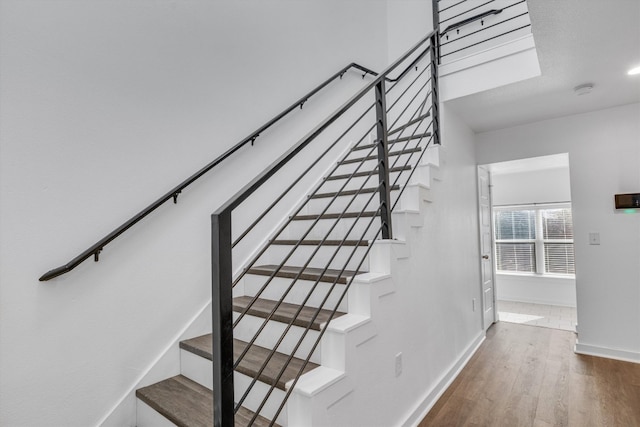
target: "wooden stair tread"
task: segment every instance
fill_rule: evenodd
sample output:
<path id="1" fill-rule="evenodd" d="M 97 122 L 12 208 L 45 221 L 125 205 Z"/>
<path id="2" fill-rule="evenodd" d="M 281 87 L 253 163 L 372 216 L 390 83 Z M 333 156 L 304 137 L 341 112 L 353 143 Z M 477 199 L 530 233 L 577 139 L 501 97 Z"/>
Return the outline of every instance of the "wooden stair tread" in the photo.
<path id="1" fill-rule="evenodd" d="M 181 375 L 179 375 L 137 390 L 136 396 L 179 427 L 209 427 L 213 425 L 213 394 L 211 390 Z M 242 406 L 235 415 L 235 427 L 244 427 L 248 425 L 254 413 Z M 267 427 L 270 421 L 259 415 L 252 426 Z"/>
<path id="2" fill-rule="evenodd" d="M 388 137 L 394 134 L 402 131 L 413 125 L 421 122 L 426 118 L 430 117 L 430 111 L 428 111 L 428 112 L 415 118 L 404 124 L 398 126 L 398 127 L 388 131 L 387 135 Z"/>
<path id="3" fill-rule="evenodd" d="M 337 278 L 337 283 L 346 284 L 348 279 L 359 273 L 349 270 L 344 270 L 341 274 L 341 270 L 329 269 L 323 272 L 324 269 L 308 267 L 303 269 L 301 267 L 293 266 L 282 266 L 275 275 L 276 277 L 289 278 L 295 278 L 299 275 L 299 280 L 305 280 L 326 282 L 333 283 Z M 266 276 L 271 276 L 276 271 L 278 266 L 274 265 L 264 265 L 260 266 L 254 266 L 247 271 L 248 274 L 252 274 Z"/>
<path id="4" fill-rule="evenodd" d="M 277 388 L 284 390 L 286 383 L 295 378 L 302 367 L 304 361 L 295 357 L 287 364 L 288 355 L 276 351 L 268 362 L 266 367 L 260 375 L 258 380 L 266 384 L 271 385 L 275 383 Z M 272 350 L 253 344 L 247 353 L 235 369 L 239 372 L 254 378 L 257 374 Z M 212 361 L 212 334 L 208 334 L 180 342 L 180 348 L 184 349 Z M 234 359 L 236 362 L 249 343 L 234 338 Z M 309 362 L 301 372 L 306 373 L 319 366 L 315 363 Z M 276 379 L 285 364 L 286 367 L 281 377 L 276 384 Z"/>
<path id="5" fill-rule="evenodd" d="M 353 174 L 347 174 L 331 175 L 325 178 L 328 181 L 333 180 L 337 180 L 348 179 L 351 177 L 355 178 L 358 177 L 368 176 L 371 173 L 368 171 L 360 171 L 362 172 L 357 172 Z M 412 170 L 410 165 L 404 165 L 406 166 L 392 167 L 389 171 L 390 173 L 399 172 L 408 170 Z M 370 177 L 378 177 L 378 169 L 376 167 Z"/>
<path id="6" fill-rule="evenodd" d="M 359 190 L 357 189 L 349 190 L 345 190 L 338 192 L 318 193 L 309 197 L 311 199 L 323 198 L 327 198 L 336 196 L 343 196 L 356 195 L 368 193 L 373 193 L 378 191 L 377 186 L 372 188 L 364 188 Z M 399 185 L 393 185 L 389 190 L 394 191 L 401 189 Z"/>
<path id="7" fill-rule="evenodd" d="M 318 308 L 304 306 L 297 317 L 293 321 L 294 325 L 306 328 L 311 324 L 310 329 L 319 330 L 322 324 L 329 320 L 331 310 L 321 309 L 313 323 L 311 321 Z M 271 319 L 278 322 L 290 323 L 300 306 L 295 304 L 285 303 L 283 301 L 275 312 Z M 262 299 L 257 299 L 253 305 L 247 310 L 247 314 L 259 317 L 266 318 L 276 305 L 277 301 Z M 234 311 L 241 312 L 247 308 L 253 297 L 247 296 L 233 298 L 233 307 Z M 334 319 L 346 314 L 342 312 L 336 312 L 332 319 Z"/>
<path id="8" fill-rule="evenodd" d="M 340 246 L 338 245 L 347 246 L 368 246 L 369 242 L 366 240 L 305 240 L 300 241 L 294 240 L 278 239 L 271 242 L 271 244 L 276 245 L 288 245 L 293 246 L 297 244 L 308 246 L 317 246 L 322 244 L 324 246 Z"/>
<path id="9" fill-rule="evenodd" d="M 410 136 L 402 137 L 394 139 L 389 139 L 387 142 L 388 145 L 391 145 L 403 142 L 411 141 L 416 139 L 427 138 L 431 136 L 431 132 L 422 133 Z M 372 143 L 374 144 L 369 144 L 357 146 L 352 149 L 352 151 L 356 151 L 375 148 L 378 144 Z"/>
<path id="10" fill-rule="evenodd" d="M 376 155 L 372 155 L 361 158 L 343 160 L 339 162 L 340 165 L 353 163 L 357 163 L 368 160 L 373 160 L 379 157 Z M 407 149 L 388 153 L 388 157 L 398 156 L 404 154 L 408 154 L 418 152 L 422 150 L 419 146 L 415 148 Z"/>
<path id="11" fill-rule="evenodd" d="M 361 213 L 359 212 L 335 213 L 315 214 L 301 215 L 297 215 L 291 218 L 293 220 L 314 220 L 319 218 L 322 219 L 333 219 L 356 218 L 362 218 L 366 217 L 379 216 L 379 213 L 375 211 L 366 211 Z"/>

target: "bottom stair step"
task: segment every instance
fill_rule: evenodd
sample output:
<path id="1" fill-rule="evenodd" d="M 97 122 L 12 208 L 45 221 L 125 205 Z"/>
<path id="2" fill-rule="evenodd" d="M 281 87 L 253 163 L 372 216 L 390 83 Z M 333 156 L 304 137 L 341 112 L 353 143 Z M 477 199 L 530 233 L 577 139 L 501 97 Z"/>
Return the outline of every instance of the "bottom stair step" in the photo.
<path id="1" fill-rule="evenodd" d="M 211 390 L 181 375 L 179 375 L 137 390 L 135 395 L 140 399 L 179 427 L 209 427 L 213 425 L 213 395 Z M 242 406 L 235 415 L 235 427 L 245 427 L 255 414 Z M 269 426 L 270 421 L 258 415 L 252 426 Z"/>

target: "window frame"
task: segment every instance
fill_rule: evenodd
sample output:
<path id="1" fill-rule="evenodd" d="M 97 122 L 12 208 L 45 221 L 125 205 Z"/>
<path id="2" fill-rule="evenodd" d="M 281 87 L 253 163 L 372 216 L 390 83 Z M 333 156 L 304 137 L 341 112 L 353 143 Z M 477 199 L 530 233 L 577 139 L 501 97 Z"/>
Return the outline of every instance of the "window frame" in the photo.
<path id="1" fill-rule="evenodd" d="M 494 266 L 496 274 L 547 277 L 570 278 L 575 278 L 575 273 L 546 272 L 545 244 L 550 243 L 570 244 L 574 245 L 574 239 L 544 239 L 543 211 L 558 209 L 570 209 L 573 218 L 571 203 L 565 202 L 563 203 L 529 204 L 494 206 L 492 216 L 494 232 L 493 231 L 494 253 Z M 535 211 L 535 239 L 497 239 L 497 212 L 509 212 L 510 211 Z M 533 243 L 534 247 L 534 256 L 535 272 L 504 270 L 500 270 L 498 264 L 497 246 L 501 243 L 505 244 L 514 243 Z M 574 253 L 574 270 L 575 268 L 575 251 Z"/>

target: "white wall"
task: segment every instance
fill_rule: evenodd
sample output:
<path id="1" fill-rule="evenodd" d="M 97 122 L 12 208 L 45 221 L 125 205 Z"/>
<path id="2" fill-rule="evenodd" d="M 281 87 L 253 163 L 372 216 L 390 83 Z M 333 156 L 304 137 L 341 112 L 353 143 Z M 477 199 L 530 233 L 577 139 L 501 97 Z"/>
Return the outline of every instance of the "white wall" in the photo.
<path id="1" fill-rule="evenodd" d="M 492 174 L 492 204 L 496 206 L 541 203 L 557 203 L 568 202 L 571 200 L 570 173 L 569 167 L 562 167 L 549 169 L 508 173 Z"/>
<path id="2" fill-rule="evenodd" d="M 432 182 L 431 199 L 425 210 L 424 227 L 415 230 L 415 235 L 407 237 L 412 256 L 398 263 L 398 277 L 394 276 L 397 286 L 395 294 L 388 297 L 388 302 L 397 306 L 387 321 L 390 327 L 379 331 L 379 340 L 393 343 L 370 354 L 388 354 L 386 371 L 380 370 L 380 377 L 393 374 L 393 355 L 402 352 L 403 374 L 390 383 L 380 384 L 377 395 L 357 395 L 353 397 L 354 403 L 361 399 L 374 401 L 382 395 L 382 400 L 368 411 L 356 411 L 352 422 L 344 425 L 369 425 L 386 426 L 397 425 L 404 420 L 403 425 L 416 425 L 454 377 L 457 370 L 484 337 L 482 326 L 482 309 L 472 301 L 480 302 L 481 290 L 479 259 L 476 171 L 474 134 L 446 105 L 441 104 L 442 145 L 440 167 L 441 181 Z M 375 346 L 373 339 L 369 346 Z"/>
<path id="3" fill-rule="evenodd" d="M 390 62 L 399 57 L 418 41 L 433 29 L 432 5 L 431 1 L 417 0 L 389 0 L 387 3 L 387 21 L 386 23 L 388 31 L 388 55 Z"/>
<path id="4" fill-rule="evenodd" d="M 178 205 L 168 204 L 104 250 L 99 263 L 86 262 L 71 273 L 46 283 L 37 282 L 41 274 L 68 261 L 347 63 L 354 61 L 377 70 L 387 65 L 386 1 L 279 1 L 69 0 L 3 0 L 0 7 L 0 110 L 2 126 L 0 140 L 0 424 L 11 426 L 92 426 L 108 412 L 178 332 L 210 298 L 209 214 L 244 183 L 305 132 L 286 123 L 258 140 L 255 147 L 245 149 L 234 160 L 180 196 Z M 353 73 L 331 87 L 324 96 L 307 103 L 301 113 L 307 125 L 335 108 L 337 94 L 351 93 L 368 81 Z M 278 139 L 284 129 L 293 131 L 293 137 Z"/>
<path id="5" fill-rule="evenodd" d="M 576 290 L 575 279 L 571 277 L 553 276 L 541 276 L 509 274 L 499 274 L 496 274 L 496 294 L 498 300 L 524 302 L 538 304 L 543 304 L 572 307 L 576 307 Z"/>
<path id="6" fill-rule="evenodd" d="M 640 361 L 640 213 L 627 214 L 614 210 L 614 193 L 640 192 L 640 104 L 633 104 L 479 134 L 477 151 L 478 163 L 483 164 L 568 152 L 570 163 L 571 197 L 574 221 L 579 344 L 578 351 Z M 588 235 L 593 232 L 600 232 L 601 245 L 588 245 Z"/>
<path id="7" fill-rule="evenodd" d="M 542 203 L 558 203 L 570 201 L 571 197 L 569 167 L 558 167 L 549 169 L 496 174 L 492 174 L 492 202 L 494 206 Z M 560 277 L 498 273 L 496 277 L 496 292 L 498 300 L 505 300 L 567 306 L 576 306 L 575 279 L 572 277 Z"/>

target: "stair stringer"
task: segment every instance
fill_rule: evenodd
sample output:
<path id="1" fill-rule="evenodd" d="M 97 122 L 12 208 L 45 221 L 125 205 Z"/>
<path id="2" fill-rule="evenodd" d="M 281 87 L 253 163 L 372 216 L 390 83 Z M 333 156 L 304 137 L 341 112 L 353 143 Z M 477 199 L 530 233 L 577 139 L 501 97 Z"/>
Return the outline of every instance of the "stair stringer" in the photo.
<path id="1" fill-rule="evenodd" d="M 304 426 L 347 425 L 342 415 L 353 411 L 349 409 L 354 393 L 366 393 L 373 385 L 362 381 L 358 371 L 363 359 L 372 356 L 365 351 L 367 344 L 379 338 L 379 328 L 384 326 L 386 316 L 393 315 L 386 300 L 392 300 L 398 286 L 396 277 L 401 262 L 411 257 L 412 237 L 416 228 L 423 227 L 428 206 L 433 201 L 430 190 L 433 180 L 440 180 L 439 167 L 439 147 L 433 147 L 435 152 L 418 166 L 419 170 L 407 185 L 398 206 L 402 208 L 393 212 L 394 240 L 377 240 L 373 242 L 369 258 L 370 271 L 355 277 L 348 291 L 348 314 L 330 322 L 322 339 L 322 366 L 302 377 L 293 391 L 287 403 L 289 425 Z"/>

